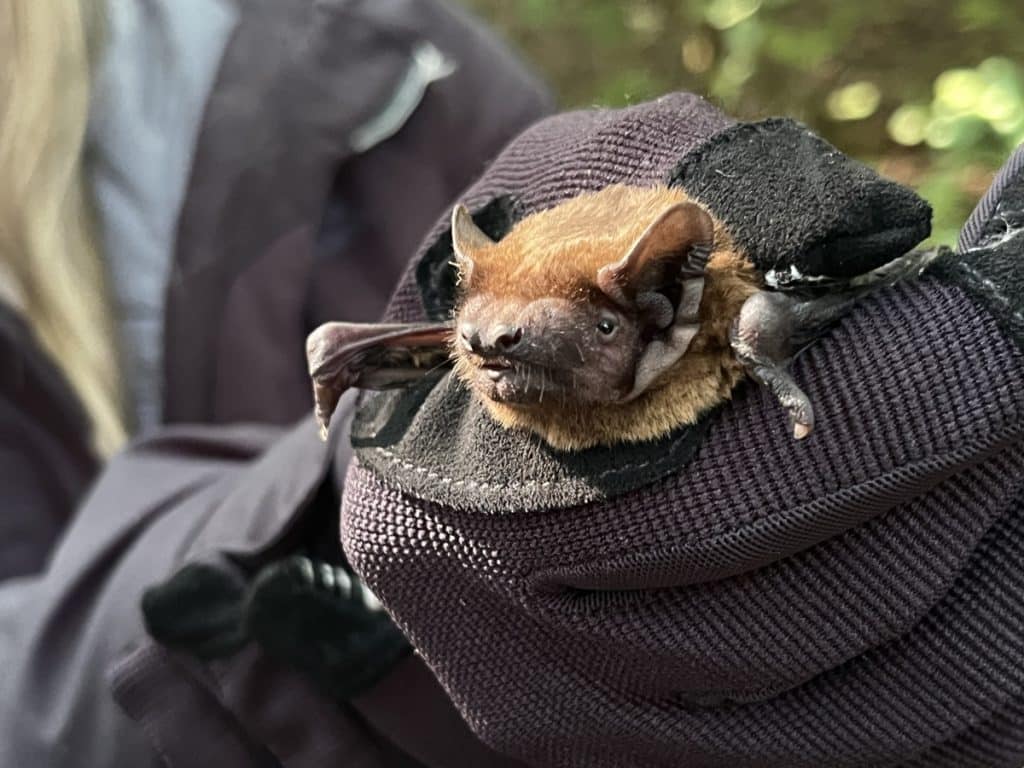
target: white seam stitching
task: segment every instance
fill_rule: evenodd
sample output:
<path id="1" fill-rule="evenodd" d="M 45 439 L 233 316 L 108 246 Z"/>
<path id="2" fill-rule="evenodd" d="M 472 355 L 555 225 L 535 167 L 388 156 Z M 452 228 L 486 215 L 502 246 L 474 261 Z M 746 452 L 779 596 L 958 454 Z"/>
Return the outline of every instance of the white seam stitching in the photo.
<path id="1" fill-rule="evenodd" d="M 457 479 L 430 471 L 425 467 L 419 466 L 406 461 L 391 451 L 381 447 L 375 447 L 375 451 L 383 456 L 389 461 L 407 470 L 414 470 L 419 473 L 427 472 L 427 477 L 445 484 L 456 486 L 464 486 L 475 489 L 517 489 L 537 487 L 548 488 L 556 484 L 552 481 L 545 481 L 529 480 L 521 482 L 499 483 L 493 483 L 481 481 Z M 610 475 L 649 467 L 657 463 L 670 463 L 667 458 L 664 462 L 646 461 L 622 466 L 605 471 L 593 477 L 600 478 Z"/>

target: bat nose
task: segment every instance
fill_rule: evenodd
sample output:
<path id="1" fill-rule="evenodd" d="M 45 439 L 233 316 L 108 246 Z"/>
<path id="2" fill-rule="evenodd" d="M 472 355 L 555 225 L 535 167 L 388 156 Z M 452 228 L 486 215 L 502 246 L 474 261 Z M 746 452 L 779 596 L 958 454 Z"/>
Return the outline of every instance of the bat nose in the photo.
<path id="1" fill-rule="evenodd" d="M 521 327 L 502 323 L 495 324 L 480 330 L 474 323 L 464 322 L 459 325 L 459 335 L 460 343 L 468 350 L 485 357 L 509 354 L 517 348 L 523 340 L 524 332 Z"/>
<path id="2" fill-rule="evenodd" d="M 488 346 L 498 354 L 506 354 L 512 352 L 521 342 L 523 338 L 523 330 L 521 327 L 504 324 L 497 324 L 490 329 Z"/>

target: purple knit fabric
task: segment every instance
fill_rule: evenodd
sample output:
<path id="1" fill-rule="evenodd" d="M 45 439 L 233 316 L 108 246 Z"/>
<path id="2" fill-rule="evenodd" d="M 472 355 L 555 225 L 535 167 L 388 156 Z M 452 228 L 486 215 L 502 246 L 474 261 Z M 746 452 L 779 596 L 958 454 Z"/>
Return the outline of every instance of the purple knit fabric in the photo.
<path id="1" fill-rule="evenodd" d="M 957 287 L 927 279 L 873 296 L 795 362 L 795 376 L 817 405 L 817 430 L 807 441 L 792 441 L 767 395 L 752 386 L 739 389 L 733 402 L 715 415 L 709 436 L 693 461 L 660 482 L 611 500 L 561 509 L 487 513 L 449 508 L 414 498 L 391 481 L 353 463 L 346 485 L 342 517 L 343 544 L 355 567 L 403 627 L 473 728 L 487 742 L 536 766 L 619 768 L 663 766 L 1019 766 L 1024 756 L 1024 356 Z M 477 203 L 505 191 L 526 199 L 527 211 L 611 182 L 656 180 L 704 137 L 729 123 L 693 97 L 673 96 L 629 111 L 577 113 L 545 121 L 514 142 L 467 197 Z M 395 318 L 419 317 L 415 288 L 408 278 L 392 305 Z M 751 565 L 751 541 L 782 542 L 770 562 Z M 694 552 L 715 554 L 695 578 Z"/>

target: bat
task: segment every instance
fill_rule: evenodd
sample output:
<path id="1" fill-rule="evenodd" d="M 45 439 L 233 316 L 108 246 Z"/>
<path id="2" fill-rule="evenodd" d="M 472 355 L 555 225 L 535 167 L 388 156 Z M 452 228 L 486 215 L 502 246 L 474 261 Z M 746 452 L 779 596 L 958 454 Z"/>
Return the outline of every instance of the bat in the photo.
<path id="1" fill-rule="evenodd" d="M 464 205 L 454 207 L 451 223 L 454 264 L 458 271 L 458 295 L 450 322 L 400 325 L 328 323 L 309 335 L 307 350 L 319 423 L 324 431 L 341 393 L 351 387 L 378 389 L 405 386 L 446 363 L 502 427 L 528 430 L 562 451 L 654 439 L 693 422 L 726 399 L 746 376 L 765 387 L 786 412 L 794 438 L 804 439 L 814 428 L 814 407 L 787 369 L 792 358 L 870 290 L 921 272 L 926 256 L 913 251 L 870 273 L 848 280 L 818 279 L 772 286 L 734 242 L 724 224 L 679 188 L 612 185 L 523 218 L 498 242 L 479 229 Z"/>

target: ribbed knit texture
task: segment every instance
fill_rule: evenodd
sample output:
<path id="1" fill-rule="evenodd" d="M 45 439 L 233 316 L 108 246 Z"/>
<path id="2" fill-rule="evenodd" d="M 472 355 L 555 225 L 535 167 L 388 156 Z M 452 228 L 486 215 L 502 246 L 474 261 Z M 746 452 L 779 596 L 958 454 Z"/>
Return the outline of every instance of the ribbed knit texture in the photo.
<path id="1" fill-rule="evenodd" d="M 762 390 L 746 386 L 712 420 L 709 436 L 691 462 L 653 485 L 601 502 L 550 510 L 519 509 L 499 514 L 441 506 L 406 494 L 392 478 L 352 465 L 341 510 L 343 544 L 354 566 L 411 638 L 472 727 L 489 743 L 536 766 L 604 768 L 788 766 L 1020 766 L 1024 753 L 1024 355 L 960 288 L 929 278 L 872 296 L 794 364 L 794 375 L 817 405 L 816 433 L 797 443 L 780 427 L 778 410 Z M 631 124 L 608 128 L 594 162 L 615 159 L 600 176 L 606 184 L 651 158 L 679 152 L 670 122 L 686 132 L 686 102 L 661 102 L 651 108 L 663 127 L 657 135 Z M 497 163 L 498 189 L 517 165 L 543 176 L 540 194 L 556 199 L 599 184 L 575 158 L 569 165 L 542 153 L 544 131 L 560 126 L 557 120 L 533 129 L 521 155 L 517 144 Z M 396 317 L 417 317 L 417 298 L 408 280 L 393 307 Z"/>

